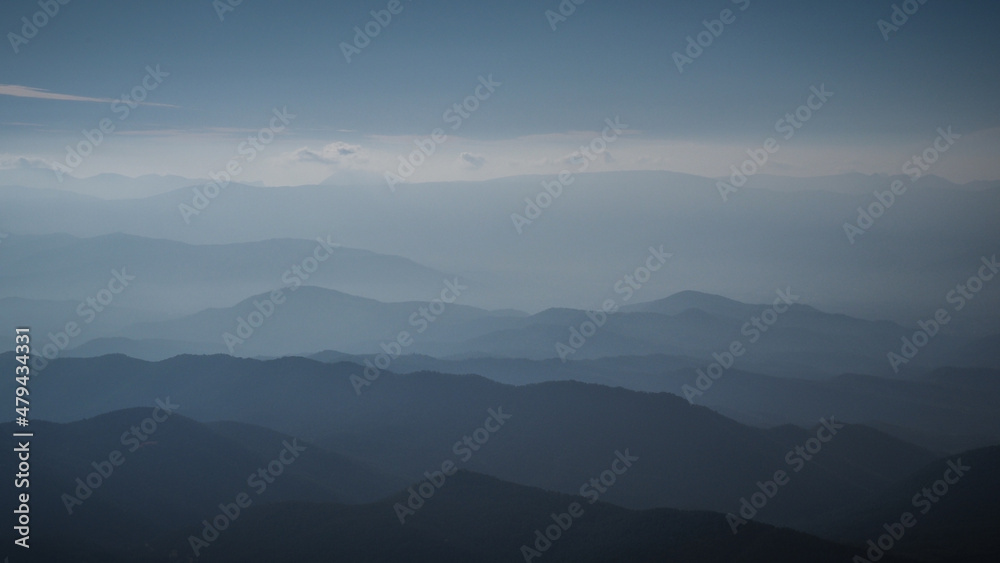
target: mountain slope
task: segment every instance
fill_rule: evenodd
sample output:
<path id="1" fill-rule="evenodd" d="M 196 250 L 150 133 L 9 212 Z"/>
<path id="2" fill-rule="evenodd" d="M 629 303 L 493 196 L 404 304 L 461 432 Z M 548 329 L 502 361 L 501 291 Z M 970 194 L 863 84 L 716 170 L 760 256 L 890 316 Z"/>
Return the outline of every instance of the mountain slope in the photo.
<path id="1" fill-rule="evenodd" d="M 392 509 L 395 502 L 406 502 L 404 494 L 364 507 L 287 503 L 251 509 L 225 534 L 200 554 L 208 562 L 236 562 L 255 558 L 278 562 L 321 561 L 333 556 L 339 561 L 376 562 L 401 561 L 436 561 L 503 562 L 527 560 L 588 562 L 633 561 L 719 562 L 756 561 L 788 562 L 797 561 L 835 562 L 849 559 L 852 549 L 786 530 L 753 524 L 734 536 L 720 514 L 669 510 L 629 511 L 604 503 L 588 504 L 585 499 L 513 485 L 473 473 L 461 472 L 448 478 L 441 488 L 402 526 Z M 540 542 L 536 556 L 522 549 L 533 549 L 537 531 L 553 524 L 553 513 L 571 524 L 553 541 Z M 187 536 L 178 534 L 159 545 L 178 547 Z M 577 519 L 569 516 L 568 507 L 578 502 Z"/>
<path id="2" fill-rule="evenodd" d="M 330 246 L 340 243 L 325 230 L 325 240 L 277 239 L 225 245 L 194 245 L 122 234 L 112 234 L 90 238 L 78 238 L 66 235 L 26 236 L 11 235 L 5 239 L 0 257 L 0 297 L 13 296 L 36 299 L 50 299 L 72 295 L 79 301 L 107 286 L 115 269 L 135 278 L 127 288 L 115 297 L 115 304 L 168 313 L 174 317 L 212 307 L 230 306 L 249 296 L 288 286 L 313 285 L 386 300 L 429 299 L 441 290 L 446 275 L 403 258 L 351 248 Z"/>
<path id="3" fill-rule="evenodd" d="M 31 462 L 32 524 L 37 530 L 107 546 L 131 545 L 132 540 L 198 521 L 214 513 L 218 504 L 246 491 L 257 503 L 296 500 L 359 503 L 380 498 L 402 486 L 405 480 L 386 476 L 366 464 L 327 452 L 313 444 L 261 428 L 233 424 L 209 427 L 173 412 L 173 398 L 161 402 L 168 410 L 153 406 L 121 410 L 68 424 L 54 424 L 35 419 L 31 424 Z M 8 422 L 1 427 L 10 435 L 16 427 Z M 263 467 L 270 475 L 256 475 Z"/>
<path id="4" fill-rule="evenodd" d="M 905 194 L 905 204 L 887 213 L 853 245 L 844 234 L 844 223 L 857 220 L 857 208 L 872 203 L 871 189 L 828 191 L 830 178 L 795 178 L 795 193 L 767 190 L 767 177 L 723 203 L 712 179 L 658 171 L 578 174 L 558 202 L 519 236 L 509 216 L 525 211 L 524 197 L 535 198 L 547 176 L 523 176 L 479 182 L 430 183 L 396 193 L 364 186 L 348 187 L 310 186 L 282 189 L 229 185 L 224 196 L 187 224 L 178 211 L 179 204 L 190 205 L 194 193 L 188 188 L 140 200 L 100 201 L 60 194 L 0 188 L 0 230 L 18 234 L 68 233 L 83 236 L 122 233 L 201 244 L 220 244 L 278 238 L 314 239 L 336 227 L 344 245 L 406 257 L 441 270 L 480 280 L 477 307 L 511 307 L 534 311 L 553 306 L 594 306 L 615 295 L 615 283 L 644 263 L 651 244 L 675 255 L 634 297 L 646 301 L 691 288 L 755 303 L 789 284 L 812 306 L 865 318 L 888 318 L 911 324 L 942 306 L 943 294 L 975 272 L 981 257 L 994 255 L 1000 230 L 993 211 L 1000 207 L 1000 189 L 964 190 L 927 176 L 913 183 Z M 953 327 L 973 333 L 980 323 L 1000 331 L 990 311 L 996 309 L 997 293 L 984 291 Z M 890 186 L 890 178 L 848 177 L 843 184 Z"/>
<path id="5" fill-rule="evenodd" d="M 758 481 L 770 480 L 777 470 L 796 473 L 786 493 L 775 499 L 759 517 L 763 521 L 795 525 L 882 490 L 900 477 L 934 459 L 930 453 L 865 427 L 848 426 L 822 447 L 815 463 L 801 463 L 793 449 L 813 441 L 826 423 L 816 420 L 809 429 L 787 427 L 770 431 L 744 426 L 674 395 L 642 393 L 565 381 L 513 388 L 478 377 L 420 373 L 403 376 L 384 371 L 358 396 L 354 387 L 364 368 L 351 363 L 328 365 L 296 357 L 270 361 L 240 360 L 225 356 L 180 357 L 154 364 L 117 356 L 92 359 L 60 359 L 53 362 L 31 392 L 38 404 L 36 416 L 70 420 L 124 407 L 146 404 L 153 398 L 168 396 L 183 407 L 181 412 L 198 420 L 230 420 L 266 426 L 316 443 L 329 450 L 412 480 L 451 458 L 462 467 L 521 484 L 574 493 L 582 481 L 606 469 L 617 451 L 628 451 L 644 460 L 629 473 L 633 477 L 610 492 L 607 500 L 634 508 L 675 507 L 726 512 L 739 509 L 740 498 L 755 493 Z M 473 434 L 489 443 L 478 447 L 455 445 Z M 496 427 L 496 413 L 503 413 L 504 425 L 495 433 L 476 430 Z"/>

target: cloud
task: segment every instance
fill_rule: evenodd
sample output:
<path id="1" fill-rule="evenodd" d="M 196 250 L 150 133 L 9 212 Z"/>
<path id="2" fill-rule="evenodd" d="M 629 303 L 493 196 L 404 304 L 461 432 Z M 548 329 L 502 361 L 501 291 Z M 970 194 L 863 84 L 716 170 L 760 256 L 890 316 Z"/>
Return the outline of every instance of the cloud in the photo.
<path id="1" fill-rule="evenodd" d="M 332 143 L 328 144 L 318 151 L 305 147 L 300 148 L 292 152 L 289 156 L 292 162 L 312 162 L 331 165 L 340 164 L 357 156 L 363 148 L 359 145 L 355 145 L 339 141 Z"/>
<path id="2" fill-rule="evenodd" d="M 483 155 L 466 152 L 461 152 L 460 157 L 461 161 L 465 163 L 467 166 L 477 170 L 483 167 L 487 159 Z"/>
<path id="3" fill-rule="evenodd" d="M 106 98 L 97 98 L 55 93 L 47 90 L 25 86 L 17 85 L 0 84 L 0 95 L 39 99 L 66 101 L 109 103 L 117 101 L 116 99 Z M 177 108 L 177 106 L 166 104 L 143 102 L 139 102 L 140 105 Z"/>
<path id="4" fill-rule="evenodd" d="M 55 170 L 55 165 L 51 162 L 42 158 L 21 156 L 4 154 L 0 154 L 0 170 L 17 170 L 30 169 Z"/>

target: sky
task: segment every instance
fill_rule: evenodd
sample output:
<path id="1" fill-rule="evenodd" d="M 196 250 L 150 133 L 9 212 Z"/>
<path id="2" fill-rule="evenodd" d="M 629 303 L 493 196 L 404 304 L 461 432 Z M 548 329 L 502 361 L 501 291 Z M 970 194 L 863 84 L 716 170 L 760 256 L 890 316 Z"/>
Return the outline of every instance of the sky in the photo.
<path id="1" fill-rule="evenodd" d="M 772 175 L 815 176 L 844 173 L 899 174 L 906 161 L 932 147 L 940 128 L 961 135 L 931 172 L 956 182 L 1000 179 L 1000 35 L 994 31 L 1000 6 L 988 0 L 869 1 L 716 0 L 675 2 L 519 0 L 484 2 L 385 0 L 331 2 L 242 0 L 130 1 L 3 0 L 0 17 L 0 168 L 57 168 L 73 176 L 171 174 L 202 179 L 236 162 L 239 182 L 292 186 L 324 182 L 387 185 L 386 172 L 405 182 L 475 180 L 525 174 L 552 174 L 580 163 L 580 147 L 601 149 L 586 160 L 587 170 L 667 170 L 722 178 L 773 137 L 779 146 L 761 167 Z M 807 116 L 787 139 L 780 121 L 796 111 Z M 67 147 L 90 153 L 77 159 Z M 606 129 L 609 119 L 619 124 L 617 132 Z M 830 93 L 820 102 L 814 89 Z M 413 171 L 399 165 L 408 156 Z"/>

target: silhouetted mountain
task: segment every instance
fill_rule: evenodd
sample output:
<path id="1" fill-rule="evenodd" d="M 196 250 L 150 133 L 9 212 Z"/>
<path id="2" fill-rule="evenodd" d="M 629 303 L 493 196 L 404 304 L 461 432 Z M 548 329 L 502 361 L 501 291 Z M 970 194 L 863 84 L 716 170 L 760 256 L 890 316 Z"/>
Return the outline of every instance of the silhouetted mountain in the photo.
<path id="1" fill-rule="evenodd" d="M 73 347 L 91 338 L 115 333 L 132 324 L 162 319 L 163 315 L 132 308 L 119 306 L 113 302 L 109 305 L 93 304 L 83 300 L 88 296 L 81 296 L 78 301 L 64 300 L 53 301 L 15 297 L 0 298 L 0 325 L 7 327 L 30 327 L 38 337 L 48 339 L 50 334 L 66 333 L 68 323 L 74 323 L 73 331 L 80 333 L 70 337 L 61 335 L 56 338 L 64 348 Z M 14 350 L 15 342 L 11 339 L 6 342 L 0 342 L 0 351 Z M 100 315 L 96 309 L 100 307 Z M 91 299 L 96 299 L 92 294 Z"/>
<path id="2" fill-rule="evenodd" d="M 174 175 L 143 175 L 135 178 L 117 174 L 105 173 L 83 178 L 64 174 L 61 178 L 52 169 L 20 167 L 16 168 L 0 169 L 0 186 L 16 186 L 41 190 L 57 190 L 100 199 L 135 199 L 144 198 L 191 186 L 203 185 L 205 180 L 190 179 Z"/>
<path id="3" fill-rule="evenodd" d="M 437 490 L 408 514 L 397 508 L 410 502 L 411 488 L 370 504 L 356 505 L 322 502 L 323 492 L 311 503 L 274 500 L 280 483 L 298 479 L 299 459 L 286 466 L 289 475 L 277 475 L 266 492 L 237 508 L 227 480 L 217 484 L 213 456 L 178 458 L 155 452 L 158 464 L 121 464 L 85 502 L 91 505 L 115 494 L 116 480 L 146 476 L 140 495 L 118 495 L 113 502 L 102 502 L 100 509 L 72 516 L 48 514 L 46 505 L 33 518 L 38 533 L 28 560 L 130 561 L 145 562 L 188 561 L 323 561 L 436 561 L 503 562 L 543 552 L 546 560 L 598 562 L 628 560 L 713 562 L 762 561 L 838 561 L 848 557 L 852 549 L 800 533 L 751 522 L 734 535 L 723 514 L 662 509 L 634 511 L 575 495 L 560 494 L 512 484 L 467 471 L 441 477 Z M 152 498 L 177 489 L 164 477 L 175 471 L 185 475 L 200 470 L 208 472 L 207 479 L 196 488 L 220 487 L 193 501 L 194 516 L 178 526 L 168 512 L 177 503 L 157 504 Z M 208 522 L 221 524 L 208 533 Z M 191 538 L 210 539 L 194 545 Z M 216 507 L 207 499 L 222 499 Z M 81 534 L 89 536 L 86 542 L 76 539 Z M 142 413 L 136 410 L 109 415 Z M 302 461 L 314 451 L 302 452 Z M 199 430 L 192 437 L 197 446 Z M 902 561 L 890 555 L 888 562 Z M 143 525 L 155 521 L 154 529 Z"/>
<path id="4" fill-rule="evenodd" d="M 643 460 L 608 496 L 609 501 L 636 508 L 668 507 L 730 511 L 738 510 L 740 499 L 757 491 L 757 482 L 770 480 L 779 469 L 795 475 L 757 519 L 795 526 L 883 489 L 897 479 L 934 458 L 930 453 L 865 427 L 847 426 L 825 445 L 816 463 L 798 462 L 794 447 L 803 447 L 827 422 L 809 430 L 793 427 L 765 430 L 744 426 L 671 394 L 651 394 L 570 382 L 558 382 L 520 387 L 505 386 L 479 377 L 421 373 L 402 376 L 383 371 L 358 397 L 354 387 L 364 368 L 354 364 L 328 365 L 300 358 L 265 361 L 235 359 L 227 356 L 181 357 L 151 364 L 117 355 L 94 359 L 59 359 L 50 366 L 31 392 L 38 402 L 36 417 L 69 420 L 149 402 L 152 398 L 169 396 L 185 415 L 200 420 L 231 420 L 261 425 L 314 442 L 339 454 L 364 461 L 384 472 L 415 479 L 448 459 L 463 458 L 461 466 L 509 481 L 569 493 L 576 492 L 582 482 L 606 469 L 616 451 L 628 449 Z M 511 416 L 482 449 L 467 453 L 455 442 L 477 431 L 491 415 L 490 408 Z"/>
<path id="5" fill-rule="evenodd" d="M 69 233 L 78 236 L 122 233 L 202 244 L 223 244 L 285 238 L 312 239 L 336 228 L 345 245 L 401 256 L 478 281 L 474 305 L 488 308 L 510 307 L 534 311 L 553 306 L 592 307 L 616 295 L 615 283 L 644 264 L 650 244 L 675 255 L 638 291 L 634 299 L 647 301 L 688 288 L 756 303 L 789 284 L 810 306 L 870 319 L 894 319 L 909 325 L 943 307 L 946 291 L 975 273 L 981 257 L 993 255 L 1000 230 L 993 211 L 1000 207 L 1000 189 L 966 190 L 928 176 L 911 183 L 905 194 L 905 212 L 893 207 L 852 244 L 844 233 L 844 224 L 857 221 L 859 207 L 873 202 L 871 184 L 887 191 L 891 179 L 849 175 L 842 184 L 856 183 L 860 188 L 830 191 L 830 178 L 782 180 L 796 185 L 795 193 L 768 190 L 763 175 L 724 204 L 713 179 L 665 172 L 614 172 L 577 175 L 562 198 L 519 235 L 509 216 L 526 212 L 524 199 L 536 197 L 546 176 L 525 176 L 478 182 L 429 183 L 396 193 L 364 187 L 309 186 L 281 189 L 252 187 L 233 183 L 206 209 L 186 223 L 177 206 L 192 203 L 190 187 L 140 200 L 89 200 L 59 193 L 27 194 L 12 188 L 0 188 L 0 229 L 17 234 Z M 950 328 L 970 332 L 991 326 L 996 333 L 996 292 L 984 291 Z"/>
<path id="6" fill-rule="evenodd" d="M 624 312 L 641 312 L 656 313 L 673 316 L 692 310 L 699 310 L 710 314 L 715 317 L 727 318 L 731 320 L 743 320 L 758 312 L 758 307 L 716 295 L 687 290 L 677 293 L 662 299 L 627 305 L 620 309 Z"/>
<path id="7" fill-rule="evenodd" d="M 206 355 L 227 353 L 227 348 L 222 341 L 194 342 L 189 341 L 185 342 L 161 339 L 133 339 L 121 337 L 109 337 L 90 340 L 63 353 L 61 357 L 96 357 L 114 354 L 122 354 L 130 357 L 152 361 L 157 361 L 185 354 Z"/>
<path id="8" fill-rule="evenodd" d="M 163 398 L 160 404 L 151 400 L 148 407 L 125 409 L 65 425 L 32 420 L 30 490 L 32 527 L 46 534 L 109 547 L 137 546 L 159 533 L 215 515 L 219 504 L 244 491 L 257 503 L 296 500 L 358 503 L 373 501 L 401 488 L 406 480 L 386 476 L 364 463 L 332 454 L 311 443 L 255 426 L 231 423 L 207 426 L 170 411 L 175 400 Z M 8 435 L 17 431 L 12 423 L 2 425 Z M 276 459 L 281 461 L 277 470 L 269 466 Z M 270 475 L 256 474 L 263 467 Z"/>
<path id="9" fill-rule="evenodd" d="M 702 359 L 706 368 L 717 354 L 727 354 L 734 341 L 739 341 L 744 353 L 729 359 L 740 368 L 788 377 L 822 378 L 847 372 L 894 375 L 885 353 L 898 347 L 902 337 L 913 332 L 898 325 L 824 313 L 807 306 L 793 305 L 776 317 L 768 305 L 751 305 L 691 292 L 635 308 L 666 312 L 623 312 L 607 315 L 571 309 L 549 309 L 533 315 L 489 312 L 454 304 L 441 304 L 437 315 L 418 315 L 429 303 L 383 303 L 305 286 L 284 303 L 275 317 L 253 332 L 255 338 L 239 345 L 239 356 L 274 356 L 314 353 L 327 348 L 352 353 L 378 352 L 380 343 L 393 340 L 405 329 L 414 337 L 403 353 L 419 353 L 445 358 L 473 358 L 492 357 L 538 359 L 555 358 L 574 360 L 608 357 L 664 354 Z M 267 301 L 268 294 L 260 294 L 228 309 L 204 311 L 184 318 L 129 327 L 126 332 L 133 338 L 199 342 L 221 342 L 223 333 L 236 334 L 238 319 L 256 311 L 255 303 Z M 947 335 L 940 335 L 900 372 L 917 373 L 948 360 L 954 346 L 963 341 Z M 693 305 L 704 304 L 710 313 Z"/>
<path id="10" fill-rule="evenodd" d="M 896 539 L 893 554 L 944 561 L 993 562 L 1000 556 L 1000 539 L 995 532 L 1000 526 L 1000 520 L 994 508 L 1000 500 L 1000 485 L 996 479 L 1000 466 L 1000 446 L 958 453 L 933 462 L 901 480 L 889 490 L 872 498 L 862 507 L 845 513 L 827 526 L 815 528 L 818 532 L 864 546 L 868 540 L 878 541 L 879 536 L 893 532 L 883 527 L 887 525 L 899 534 L 898 524 L 903 514 L 909 512 L 912 517 L 903 528 L 903 538 Z"/>
<path id="11" fill-rule="evenodd" d="M 125 331 L 134 338 L 193 342 L 198 344 L 217 343 L 225 346 L 233 342 L 232 353 L 243 356 L 280 356 L 320 350 L 334 343 L 341 350 L 378 353 L 382 342 L 390 342 L 403 349 L 396 341 L 402 331 L 408 332 L 406 351 L 424 346 L 429 339 L 457 340 L 470 333 L 470 325 L 479 320 L 484 327 L 510 323 L 510 317 L 455 303 L 443 304 L 439 297 L 445 286 L 442 282 L 440 288 L 424 302 L 407 302 L 385 303 L 318 287 L 303 286 L 296 291 L 285 291 L 279 303 L 271 300 L 271 293 L 251 297 L 229 308 L 208 310 L 180 319 L 132 326 Z M 436 315 L 428 305 L 432 296 L 443 309 Z M 250 326 L 251 314 L 261 317 L 256 327 Z M 225 340 L 225 333 L 244 341 Z"/>
<path id="12" fill-rule="evenodd" d="M 824 380 L 807 380 L 766 375 L 745 370 L 742 361 L 717 380 L 703 393 L 689 394 L 692 401 L 749 425 L 767 427 L 788 424 L 807 426 L 833 411 L 844 421 L 871 426 L 904 440 L 941 453 L 955 452 L 1000 443 L 1000 411 L 993 407 L 1000 399 L 998 371 L 941 368 L 923 377 L 912 379 L 890 379 L 861 375 L 843 375 Z M 411 354 L 394 359 L 392 369 L 399 374 L 428 371 L 456 374 L 477 374 L 502 383 L 516 385 L 570 380 L 648 392 L 665 392 L 686 397 L 685 386 L 697 390 L 698 370 L 706 370 L 706 362 L 678 356 L 627 356 L 576 361 L 481 358 L 449 360 Z M 329 363 L 344 361 L 362 363 L 366 357 L 325 351 L 310 357 Z"/>
<path id="13" fill-rule="evenodd" d="M 167 313 L 172 317 L 196 312 L 211 307 L 231 306 L 252 295 L 305 285 L 325 287 L 385 300 L 431 299 L 441 292 L 446 275 L 403 258 L 331 245 L 339 243 L 327 229 L 314 235 L 324 239 L 322 244 L 316 240 L 282 239 L 223 245 L 196 245 L 117 234 L 78 239 L 67 235 L 25 236 L 12 235 L 5 239 L 0 257 L 0 297 L 11 296 L 38 299 L 64 299 L 70 295 L 79 302 L 108 286 L 115 269 L 133 278 L 127 288 L 114 296 L 114 304 Z M 75 310 L 71 309 L 64 314 L 73 315 Z"/>
<path id="14" fill-rule="evenodd" d="M 535 550 L 536 532 L 553 525 L 553 513 L 571 524 L 555 541 L 544 540 L 532 560 L 579 562 L 637 561 L 712 562 L 761 561 L 801 561 L 832 562 L 848 560 L 852 549 L 795 532 L 752 523 L 737 535 L 732 534 L 722 515 L 702 512 L 685 512 L 667 509 L 631 511 L 601 502 L 590 504 L 583 498 L 514 485 L 463 470 L 448 478 L 420 510 L 401 525 L 394 512 L 394 503 L 406 503 L 405 492 L 379 503 L 363 507 L 348 507 L 325 504 L 286 503 L 252 508 L 224 534 L 199 554 L 207 562 L 262 560 L 278 562 L 319 561 L 332 557 L 339 561 L 373 562 L 426 561 L 506 562 L 526 559 L 522 547 Z M 186 545 L 188 537 L 202 531 L 193 527 L 156 543 L 163 550 Z M 569 517 L 568 506 L 578 503 L 577 518 Z"/>

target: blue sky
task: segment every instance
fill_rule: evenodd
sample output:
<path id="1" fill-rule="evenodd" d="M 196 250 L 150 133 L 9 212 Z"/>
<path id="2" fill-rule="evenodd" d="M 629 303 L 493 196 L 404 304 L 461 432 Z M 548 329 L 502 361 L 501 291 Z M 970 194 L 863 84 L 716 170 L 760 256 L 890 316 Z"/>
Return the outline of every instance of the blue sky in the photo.
<path id="1" fill-rule="evenodd" d="M 606 118 L 618 116 L 630 128 L 591 169 L 664 169 L 719 177 L 774 132 L 775 121 L 807 101 L 811 87 L 823 85 L 835 95 L 775 154 L 766 171 L 771 174 L 816 175 L 846 172 L 897 174 L 905 159 L 931 145 L 937 128 L 951 126 L 964 137 L 933 172 L 958 181 L 1000 178 L 996 156 L 1000 145 L 1000 34 L 996 34 L 997 2 L 928 0 L 886 41 L 877 20 L 891 20 L 894 2 L 851 0 L 832 2 L 766 0 L 655 2 L 586 0 L 552 30 L 545 11 L 560 11 L 558 0 L 516 0 L 505 3 L 401 0 L 402 10 L 348 64 L 341 50 L 388 0 L 338 2 L 245 0 L 220 19 L 212 0 L 182 2 L 70 1 L 25 43 L 10 39 L 41 9 L 37 0 L 6 0 L 0 8 L 0 28 L 6 39 L 0 47 L 0 166 L 46 166 L 66 160 L 66 145 L 75 145 L 105 117 L 116 127 L 73 173 L 83 176 L 104 172 L 177 174 L 202 178 L 234 157 L 241 139 L 267 125 L 274 108 L 286 108 L 296 117 L 244 172 L 243 180 L 278 185 L 316 182 L 328 176 L 377 181 L 436 127 L 450 135 L 411 177 L 413 181 L 487 178 L 517 174 L 549 174 L 566 167 L 566 156 L 599 134 Z M 728 8 L 735 19 L 680 73 L 671 56 Z M 150 65 L 170 74 L 123 120 L 109 103 L 141 84 Z M 443 112 L 473 93 L 482 76 L 501 84 L 453 131 Z M 52 99 L 46 93 L 93 100 Z"/>

